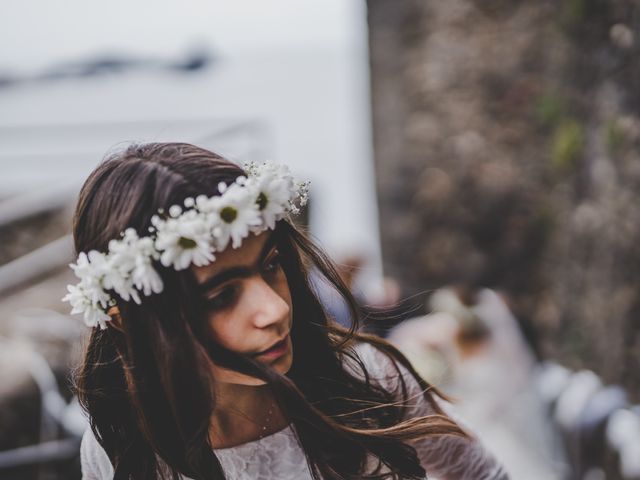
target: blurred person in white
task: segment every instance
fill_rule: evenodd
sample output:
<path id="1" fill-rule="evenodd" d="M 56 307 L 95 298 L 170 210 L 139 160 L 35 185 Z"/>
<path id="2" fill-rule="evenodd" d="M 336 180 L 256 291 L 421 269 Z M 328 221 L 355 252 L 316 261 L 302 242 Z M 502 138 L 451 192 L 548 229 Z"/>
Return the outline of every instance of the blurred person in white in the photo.
<path id="1" fill-rule="evenodd" d="M 306 185 L 295 182 L 285 167 L 266 164 L 241 167 L 192 144 L 136 144 L 106 159 L 90 176 L 82 188 L 74 220 L 74 238 L 79 257 L 73 268 L 80 282 L 70 287 L 66 298 L 93 328 L 76 381 L 78 397 L 92 425 L 83 438 L 81 457 L 84 479 L 341 479 L 504 479 L 508 477 L 490 454 L 446 413 L 450 405 L 416 373 L 403 355 L 382 339 L 357 333 L 357 322 L 348 330 L 329 320 L 308 282 L 310 268 L 319 270 L 347 300 L 356 321 L 359 315 L 352 296 L 329 259 L 289 219 L 306 200 Z"/>
<path id="2" fill-rule="evenodd" d="M 566 477 L 568 465 L 562 444 L 553 428 L 544 403 L 536 387 L 538 369 L 535 355 L 522 333 L 517 320 L 512 314 L 504 298 L 494 290 L 457 286 L 436 290 L 430 297 L 428 304 L 429 314 L 405 321 L 392 330 L 387 339 L 399 349 L 425 379 L 456 399 L 456 408 L 483 439 L 487 447 L 496 454 L 512 476 L 521 480 L 554 480 Z"/>

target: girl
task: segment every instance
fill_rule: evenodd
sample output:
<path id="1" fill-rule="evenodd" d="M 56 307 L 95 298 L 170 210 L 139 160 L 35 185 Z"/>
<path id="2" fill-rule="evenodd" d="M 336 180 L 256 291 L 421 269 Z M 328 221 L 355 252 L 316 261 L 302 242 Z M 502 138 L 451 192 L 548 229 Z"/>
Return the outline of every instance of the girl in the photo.
<path id="1" fill-rule="evenodd" d="M 137 144 L 103 162 L 89 177 L 81 191 L 74 220 L 74 238 L 79 257 L 73 268 L 80 280 L 65 298 L 90 326 L 94 326 L 77 379 L 77 394 L 90 419 L 91 429 L 84 436 L 81 451 L 83 479 L 354 479 L 373 478 L 412 479 L 506 479 L 506 474 L 481 446 L 442 411 L 446 403 L 418 376 L 405 358 L 385 341 L 337 326 L 325 313 L 308 281 L 309 269 L 318 268 L 349 303 L 354 319 L 358 308 L 327 257 L 288 220 L 306 201 L 306 184 L 295 183 L 285 166 L 251 165 L 246 170 L 206 150 L 188 144 Z"/>

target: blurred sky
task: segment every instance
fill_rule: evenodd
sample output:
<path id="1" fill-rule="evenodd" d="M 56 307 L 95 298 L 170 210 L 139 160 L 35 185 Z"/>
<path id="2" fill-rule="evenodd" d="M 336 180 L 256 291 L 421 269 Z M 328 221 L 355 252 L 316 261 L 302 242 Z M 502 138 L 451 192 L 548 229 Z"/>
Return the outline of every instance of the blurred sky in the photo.
<path id="1" fill-rule="evenodd" d="M 68 59 L 98 50 L 129 50 L 133 44 L 139 53 L 177 54 L 187 45 L 200 41 L 213 45 L 229 55 L 270 51 L 299 50 L 317 50 L 340 51 L 350 47 L 362 48 L 366 41 L 366 27 L 365 6 L 363 0 L 238 0 L 228 1 L 212 0 L 166 1 L 139 0 L 135 1 L 117 0 L 106 2 L 79 0 L 52 2 L 48 0 L 25 0 L 2 3 L 0 19 L 0 64 L 4 68 L 37 68 L 48 64 L 55 59 Z"/>
<path id="2" fill-rule="evenodd" d="M 0 190 L 14 193 L 41 181 L 77 181 L 85 176 L 108 148 L 129 140 L 194 140 L 200 137 L 175 138 L 179 122 L 206 118 L 259 123 L 262 132 L 253 140 L 261 144 L 264 156 L 292 165 L 299 175 L 311 179 L 315 204 L 312 219 L 313 233 L 334 253 L 358 251 L 369 254 L 379 269 L 379 248 L 371 146 L 366 12 L 365 0 L 232 0 L 152 1 L 148 0 L 99 2 L 82 0 L 27 0 L 2 4 L 0 11 L 0 74 L 35 76 L 61 64 L 107 55 L 175 60 L 195 48 L 205 48 L 218 59 L 208 71 L 190 74 L 142 71 L 23 84 L 0 89 L 0 165 L 3 169 Z M 157 122 L 156 131 L 117 128 L 112 125 L 141 121 Z M 93 125 L 93 131 L 76 129 L 29 130 L 32 125 Z M 100 127 L 100 122 L 111 122 L 112 128 Z M 26 126 L 20 131 L 6 126 Z M 66 152 L 75 152 L 81 160 Z"/>

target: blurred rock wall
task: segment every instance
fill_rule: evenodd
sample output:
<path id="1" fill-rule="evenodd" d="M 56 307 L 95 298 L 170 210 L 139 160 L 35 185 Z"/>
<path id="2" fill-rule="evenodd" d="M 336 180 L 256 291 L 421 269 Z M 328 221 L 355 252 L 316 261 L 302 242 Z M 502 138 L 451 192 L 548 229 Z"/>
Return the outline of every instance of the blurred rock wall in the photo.
<path id="1" fill-rule="evenodd" d="M 571 368 L 591 367 L 608 383 L 621 382 L 639 399 L 640 389 L 640 214 L 640 2 L 633 0 L 368 0 L 374 140 L 381 230 L 386 273 L 397 277 L 409 295 L 453 283 L 497 287 L 509 292 L 516 313 L 533 324 L 543 356 L 555 358 Z"/>

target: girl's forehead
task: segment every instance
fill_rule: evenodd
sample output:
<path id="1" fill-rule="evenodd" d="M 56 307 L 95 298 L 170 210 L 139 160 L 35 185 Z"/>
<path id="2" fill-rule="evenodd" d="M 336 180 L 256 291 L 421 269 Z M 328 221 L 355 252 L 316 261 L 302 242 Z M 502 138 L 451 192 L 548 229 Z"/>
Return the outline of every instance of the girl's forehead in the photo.
<path id="1" fill-rule="evenodd" d="M 217 274 L 230 268 L 239 267 L 253 268 L 261 259 L 264 253 L 269 253 L 263 250 L 269 246 L 273 232 L 269 230 L 260 233 L 256 235 L 251 235 L 244 239 L 240 247 L 234 249 L 230 245 L 223 251 L 214 253 L 215 259 L 211 264 L 199 267 L 195 266 L 192 269 L 199 284 Z"/>

